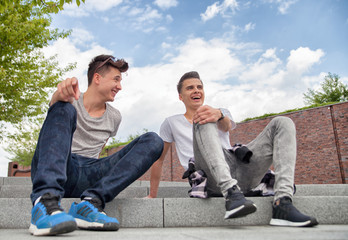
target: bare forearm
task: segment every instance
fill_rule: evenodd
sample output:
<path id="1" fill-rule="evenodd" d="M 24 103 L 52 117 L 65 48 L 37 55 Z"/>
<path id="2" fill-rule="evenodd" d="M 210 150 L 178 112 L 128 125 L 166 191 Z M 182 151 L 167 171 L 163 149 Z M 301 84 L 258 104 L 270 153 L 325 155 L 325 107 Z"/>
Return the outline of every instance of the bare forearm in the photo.
<path id="1" fill-rule="evenodd" d="M 229 131 L 232 127 L 232 124 L 230 119 L 228 118 L 230 117 L 225 116 L 224 118 L 217 122 L 218 129 L 220 129 L 220 130 L 225 132 Z"/>
<path id="2" fill-rule="evenodd" d="M 151 169 L 150 186 L 150 190 L 149 197 L 156 198 L 157 196 L 159 185 L 161 177 L 162 169 L 163 165 L 163 161 L 159 160 L 153 164 L 153 165 Z"/>
<path id="3" fill-rule="evenodd" d="M 151 169 L 150 186 L 150 192 L 148 196 L 148 198 L 156 198 L 157 196 L 158 190 L 162 172 L 163 162 L 166 155 L 171 144 L 172 143 L 164 142 L 164 146 L 163 151 L 161 156 L 153 165 Z"/>

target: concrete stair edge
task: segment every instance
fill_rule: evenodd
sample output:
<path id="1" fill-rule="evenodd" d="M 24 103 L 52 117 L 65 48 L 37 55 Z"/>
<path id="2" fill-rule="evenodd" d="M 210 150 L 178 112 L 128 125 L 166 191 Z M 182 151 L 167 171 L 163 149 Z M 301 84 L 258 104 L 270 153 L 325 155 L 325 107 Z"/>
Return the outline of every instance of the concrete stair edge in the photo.
<path id="1" fill-rule="evenodd" d="M 295 196 L 348 196 L 348 185 L 344 184 L 336 184 L 334 185 L 328 184 L 326 185 L 298 185 L 297 190 Z M 10 184 L 1 186 L 0 191 L 0 198 L 25 198 L 29 197 L 32 190 L 32 185 L 14 185 Z M 158 198 L 185 198 L 189 197 L 188 194 L 189 186 L 169 186 L 163 185 L 159 187 L 158 194 Z M 147 196 L 149 192 L 149 186 L 141 186 L 140 184 L 136 184 L 130 186 L 120 193 L 116 198 L 139 198 Z"/>
<path id="2" fill-rule="evenodd" d="M 195 199 L 197 198 L 167 198 L 145 199 L 141 198 L 127 199 L 115 199 L 111 202 L 107 204 L 105 210 L 109 216 L 116 217 L 120 222 L 121 227 L 125 228 L 140 227 L 199 227 L 216 226 L 239 225 L 267 225 L 270 221 L 272 209 L 271 207 L 272 197 L 252 197 L 251 200 L 254 201 L 258 208 L 257 212 L 243 218 L 228 220 L 222 219 L 225 213 L 224 198 Z M 294 198 L 294 204 L 299 210 L 305 214 L 316 217 L 320 224 L 348 224 L 348 196 L 299 196 Z M 29 227 L 32 206 L 29 198 L 2 198 L 0 201 L 0 229 L 6 228 L 13 229 L 21 229 Z M 67 212 L 72 202 L 79 202 L 79 199 L 71 198 L 67 199 L 62 199 L 61 205 Z"/>

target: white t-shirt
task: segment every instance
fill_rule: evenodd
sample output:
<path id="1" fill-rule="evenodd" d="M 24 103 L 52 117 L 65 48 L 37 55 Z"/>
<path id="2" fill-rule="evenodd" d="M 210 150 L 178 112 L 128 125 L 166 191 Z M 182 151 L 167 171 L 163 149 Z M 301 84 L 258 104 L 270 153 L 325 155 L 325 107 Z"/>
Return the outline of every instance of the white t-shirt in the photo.
<path id="1" fill-rule="evenodd" d="M 185 170 L 188 168 L 188 160 L 194 156 L 193 149 L 193 132 L 192 128 L 193 126 L 186 118 L 183 113 L 178 115 L 174 115 L 165 119 L 160 128 L 160 135 L 163 141 L 171 143 L 175 141 L 176 150 L 181 164 Z M 229 132 L 225 132 L 218 130 L 221 142 L 223 148 L 227 149 L 231 148 L 229 137 Z M 236 126 L 235 122 L 232 119 L 230 112 L 226 109 L 222 109 L 225 115 L 229 117 L 232 122 L 232 128 L 233 130 Z"/>

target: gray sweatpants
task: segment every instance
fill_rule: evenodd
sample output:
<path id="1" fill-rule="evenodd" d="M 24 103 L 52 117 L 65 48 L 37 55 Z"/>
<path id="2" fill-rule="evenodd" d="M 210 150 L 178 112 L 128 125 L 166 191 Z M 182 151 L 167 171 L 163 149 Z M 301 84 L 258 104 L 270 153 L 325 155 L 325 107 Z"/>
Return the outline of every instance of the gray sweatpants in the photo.
<path id="1" fill-rule="evenodd" d="M 204 171 L 207 175 L 207 190 L 209 195 L 227 195 L 227 190 L 237 183 L 243 192 L 247 192 L 257 186 L 260 182 L 269 168 L 273 164 L 275 173 L 274 200 L 278 199 L 285 196 L 292 198 L 293 194 L 294 174 L 296 159 L 296 131 L 294 123 L 290 118 L 284 117 L 277 117 L 272 120 L 258 136 L 251 142 L 246 145 L 253 153 L 249 163 L 247 164 L 236 159 L 235 155 L 228 150 L 222 148 L 219 137 L 216 123 L 210 123 L 202 125 L 198 124 L 194 124 L 193 131 L 193 143 L 196 169 Z"/>

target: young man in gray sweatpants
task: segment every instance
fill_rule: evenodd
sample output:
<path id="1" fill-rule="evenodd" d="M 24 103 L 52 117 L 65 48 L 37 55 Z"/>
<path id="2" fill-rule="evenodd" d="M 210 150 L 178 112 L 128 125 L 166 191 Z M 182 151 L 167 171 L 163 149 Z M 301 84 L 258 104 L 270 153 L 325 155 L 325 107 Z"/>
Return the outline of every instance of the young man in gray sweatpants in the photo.
<path id="1" fill-rule="evenodd" d="M 253 153 L 247 162 L 239 160 L 233 152 L 229 140 L 229 130 L 234 129 L 236 125 L 233 121 L 230 112 L 226 109 L 216 109 L 204 104 L 204 93 L 203 84 L 197 72 L 188 72 L 182 76 L 177 86 L 180 100 L 184 103 L 186 110 L 185 114 L 179 114 L 166 118 L 161 126 L 160 135 L 164 142 L 164 149 L 160 158 L 152 167 L 149 198 L 156 197 L 162 169 L 163 161 L 171 142 L 175 142 L 176 149 L 180 162 L 184 168 L 188 170 L 188 160 L 194 156 L 196 170 L 202 170 L 207 176 L 206 188 L 208 196 L 224 196 L 226 200 L 226 210 L 225 219 L 243 217 L 256 211 L 256 205 L 251 201 L 246 199 L 243 194 L 257 187 L 269 168 L 273 163 L 275 175 L 273 211 L 270 224 L 280 226 L 313 226 L 319 224 L 315 218 L 302 214 L 293 206 L 292 201 L 294 189 L 294 174 L 296 159 L 296 133 L 295 126 L 291 119 L 284 117 L 276 117 L 271 121 L 255 140 L 245 146 Z"/>

